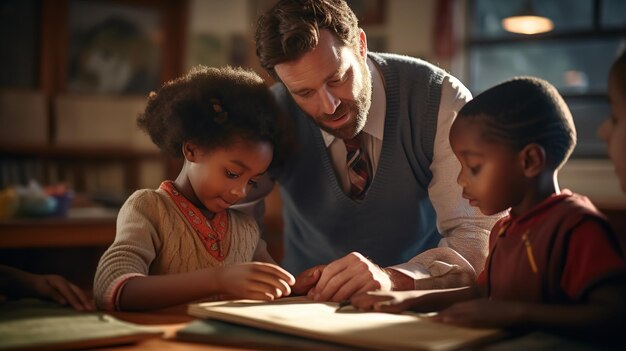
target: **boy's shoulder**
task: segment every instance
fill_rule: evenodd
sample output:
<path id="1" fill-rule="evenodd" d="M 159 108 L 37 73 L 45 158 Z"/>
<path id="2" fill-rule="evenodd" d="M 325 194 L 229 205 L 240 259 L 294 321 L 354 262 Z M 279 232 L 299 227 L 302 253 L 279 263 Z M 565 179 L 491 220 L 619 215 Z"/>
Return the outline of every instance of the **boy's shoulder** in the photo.
<path id="1" fill-rule="evenodd" d="M 607 220 L 603 213 L 598 209 L 588 197 L 571 191 L 567 189 L 562 190 L 563 196 L 562 200 L 558 202 L 557 207 L 562 211 L 567 214 L 571 216 L 578 215 L 588 215 L 592 216 L 597 217 L 603 220 Z"/>

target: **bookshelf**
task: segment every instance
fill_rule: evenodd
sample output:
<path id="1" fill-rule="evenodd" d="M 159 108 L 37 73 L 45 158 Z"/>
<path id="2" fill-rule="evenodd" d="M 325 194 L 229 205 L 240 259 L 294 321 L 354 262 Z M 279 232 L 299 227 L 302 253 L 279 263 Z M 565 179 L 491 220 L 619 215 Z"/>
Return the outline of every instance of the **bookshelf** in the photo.
<path id="1" fill-rule="evenodd" d="M 24 74 L 0 87 L 0 188 L 14 184 L 25 184 L 30 176 L 44 184 L 59 182 L 67 183 L 77 192 L 103 191 L 114 192 L 126 196 L 141 187 L 154 186 L 158 178 L 171 177 L 179 163 L 161 156 L 149 139 L 138 130 L 135 123 L 136 115 L 143 110 L 148 92 L 155 89 L 163 82 L 173 79 L 181 74 L 183 69 L 188 1 L 162 0 L 106 0 L 94 4 L 71 0 L 43 0 L 24 3 L 18 0 L 10 0 L 2 4 L 7 21 L 17 18 L 36 19 L 18 27 L 13 40 L 17 42 L 27 37 L 32 44 L 31 55 L 9 54 L 6 63 L 18 60 L 23 63 L 21 70 L 29 70 L 30 74 Z M 84 58 L 82 54 L 97 55 L 98 51 L 84 51 L 95 47 L 126 58 L 138 51 L 125 51 L 129 43 L 141 44 L 147 42 L 154 51 L 143 49 L 144 61 L 156 58 L 155 86 L 134 89 L 102 90 L 102 81 L 90 87 L 76 83 L 77 58 Z M 107 41 L 81 41 L 86 33 L 106 35 Z M 118 31 L 121 22 L 136 27 L 137 31 Z M 144 72 L 145 66 L 136 66 L 135 71 Z M 84 24 L 86 18 L 94 20 L 93 24 Z"/>
<path id="2" fill-rule="evenodd" d="M 116 173 L 122 177 L 121 182 L 118 186 L 117 192 L 125 196 L 135 190 L 145 186 L 142 182 L 142 164 L 147 162 L 161 169 L 160 176 L 165 177 L 171 177 L 175 171 L 176 161 L 164 157 L 157 151 L 144 151 L 121 147 L 65 147 L 42 145 L 0 145 L 0 170 L 2 174 L 2 183 L 11 183 L 22 182 L 27 178 L 32 178 L 43 184 L 50 184 L 58 182 L 68 183 L 74 191 L 82 193 L 94 191 L 88 187 L 96 185 L 97 180 L 87 178 L 91 176 L 101 177 L 106 175 L 94 175 L 91 170 L 97 171 L 98 168 L 104 165 L 119 169 Z"/>
<path id="3" fill-rule="evenodd" d="M 180 161 L 166 158 L 138 131 L 134 122 L 138 111 L 142 109 L 149 90 L 103 92 L 76 84 L 76 60 L 82 58 L 82 51 L 76 51 L 76 38 L 81 37 L 77 24 L 86 18 L 97 19 L 104 12 L 127 14 L 126 24 L 153 23 L 153 35 L 158 63 L 156 74 L 147 78 L 154 78 L 155 87 L 182 74 L 186 41 L 188 0 L 107 0 L 96 2 L 65 0 L 41 0 L 37 1 L 7 0 L 0 5 L 5 12 L 0 19 L 11 32 L 11 40 L 5 47 L 32 46 L 30 51 L 9 50 L 0 61 L 22 74 L 12 82 L 0 81 L 0 190 L 10 185 L 25 185 L 31 178 L 43 185 L 66 183 L 77 195 L 74 202 L 80 211 L 83 206 L 93 206 L 94 202 L 76 203 L 97 193 L 101 200 L 111 194 L 109 204 L 118 204 L 134 191 L 146 187 L 156 187 L 163 179 L 175 177 L 180 168 Z M 0 219 L 0 262 L 33 272 L 61 274 L 89 290 L 98 258 L 115 237 L 115 208 L 105 214 L 92 212 L 78 217 L 73 216 L 73 208 L 67 218 L 20 218 Z M 91 7 L 91 11 L 77 13 L 75 9 Z M 89 30 L 98 30 L 93 20 Z M 138 47 L 117 45 L 127 50 Z"/>

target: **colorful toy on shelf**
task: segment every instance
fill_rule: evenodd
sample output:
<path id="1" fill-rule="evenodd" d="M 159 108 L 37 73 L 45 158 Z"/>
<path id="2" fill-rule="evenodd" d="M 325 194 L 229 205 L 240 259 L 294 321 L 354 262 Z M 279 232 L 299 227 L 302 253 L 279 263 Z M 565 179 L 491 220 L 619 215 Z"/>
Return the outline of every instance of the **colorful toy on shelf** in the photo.
<path id="1" fill-rule="evenodd" d="M 69 190 L 66 185 L 62 184 L 44 187 L 32 179 L 26 187 L 18 186 L 5 189 L 0 192 L 0 219 L 18 216 L 27 217 L 45 217 L 49 216 L 62 217 L 66 216 L 73 200 L 73 191 Z"/>
<path id="2" fill-rule="evenodd" d="M 45 193 L 52 197 L 56 200 L 56 205 L 55 209 L 52 214 L 53 216 L 58 217 L 63 217 L 67 216 L 68 211 L 71 206 L 74 196 L 74 192 L 68 188 L 65 184 L 58 184 L 56 185 L 48 186 L 44 188 Z"/>

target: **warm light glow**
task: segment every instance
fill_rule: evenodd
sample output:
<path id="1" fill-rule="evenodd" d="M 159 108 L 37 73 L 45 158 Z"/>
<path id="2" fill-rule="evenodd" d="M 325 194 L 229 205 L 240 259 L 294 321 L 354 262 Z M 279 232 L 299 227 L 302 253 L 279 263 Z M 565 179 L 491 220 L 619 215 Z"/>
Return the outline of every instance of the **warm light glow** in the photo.
<path id="1" fill-rule="evenodd" d="M 502 24 L 505 30 L 515 33 L 526 34 L 535 34 L 547 32 L 552 30 L 554 26 L 551 20 L 547 18 L 538 16 L 516 16 L 512 17 L 509 17 L 502 20 Z"/>

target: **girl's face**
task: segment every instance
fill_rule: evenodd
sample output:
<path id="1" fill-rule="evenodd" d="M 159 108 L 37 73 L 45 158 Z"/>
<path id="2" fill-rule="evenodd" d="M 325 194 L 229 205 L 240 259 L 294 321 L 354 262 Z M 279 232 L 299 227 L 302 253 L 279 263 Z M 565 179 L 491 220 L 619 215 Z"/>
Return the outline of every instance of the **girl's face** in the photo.
<path id="1" fill-rule="evenodd" d="M 196 147 L 193 160 L 189 160 L 187 174 L 196 197 L 209 212 L 216 213 L 226 209 L 245 197 L 250 188 L 255 186 L 259 177 L 265 173 L 271 162 L 273 155 L 273 146 L 267 142 L 260 142 L 239 140 L 225 148 L 218 148 L 207 151 Z"/>
<path id="2" fill-rule="evenodd" d="M 522 201 L 524 193 L 524 175 L 517 152 L 508 145 L 486 141 L 484 135 L 481 121 L 482 117 L 478 117 L 457 119 L 452 126 L 450 134 L 450 141 L 453 152 L 461 164 L 461 170 L 456 181 L 463 187 L 463 197 L 469 201 L 470 205 L 478 207 L 483 214 L 492 215 L 503 211 L 518 204 Z"/>
<path id="3" fill-rule="evenodd" d="M 614 71 L 609 77 L 608 90 L 609 99 L 611 110 L 611 116 L 603 122 L 598 130 L 598 136 L 607 143 L 608 153 L 613 163 L 620 182 L 622 191 L 626 192 L 626 92 L 622 91 L 618 84 L 618 79 Z"/>

